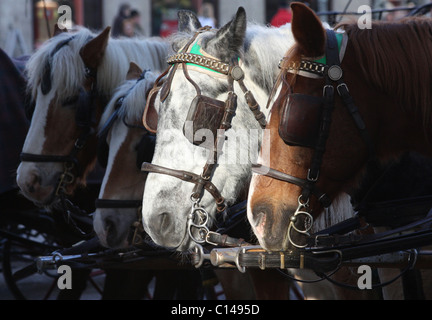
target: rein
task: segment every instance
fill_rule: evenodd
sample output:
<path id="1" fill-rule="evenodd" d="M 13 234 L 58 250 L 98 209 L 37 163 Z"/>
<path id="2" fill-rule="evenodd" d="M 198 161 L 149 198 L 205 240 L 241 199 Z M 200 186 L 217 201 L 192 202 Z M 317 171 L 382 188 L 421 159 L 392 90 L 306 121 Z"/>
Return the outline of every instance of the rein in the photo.
<path id="1" fill-rule="evenodd" d="M 260 108 L 253 95 L 247 88 L 244 83 L 244 72 L 238 64 L 238 59 L 234 59 L 229 64 L 221 61 L 215 58 L 193 53 L 189 53 L 190 49 L 196 41 L 199 34 L 209 31 L 211 27 L 203 27 L 198 30 L 179 53 L 168 59 L 168 63 L 172 65 L 171 69 L 164 84 L 161 88 L 161 102 L 165 101 L 169 94 L 171 89 L 171 84 L 175 73 L 181 64 L 184 76 L 194 87 L 197 93 L 197 99 L 204 98 L 199 87 L 191 78 L 188 71 L 188 64 L 196 65 L 200 67 L 209 69 L 227 76 L 228 78 L 228 97 L 224 104 L 223 113 L 218 127 L 217 134 L 214 144 L 214 151 L 210 156 L 200 175 L 194 173 L 166 168 L 149 163 L 144 163 L 141 171 L 168 175 L 196 185 L 190 197 L 192 205 L 191 212 L 188 217 L 187 234 L 192 240 L 198 244 L 202 244 L 207 243 L 213 245 L 218 245 L 212 240 L 222 238 L 220 234 L 210 231 L 209 227 L 210 215 L 200 204 L 205 190 L 209 192 L 215 200 L 218 214 L 222 215 L 227 212 L 227 205 L 225 199 L 221 194 L 217 187 L 211 182 L 211 178 L 217 165 L 219 155 L 225 140 L 224 132 L 230 129 L 232 119 L 235 115 L 237 107 L 237 96 L 234 92 L 234 80 L 238 83 L 244 94 L 247 104 L 263 130 L 267 123 L 264 115 L 260 110 Z M 238 240 L 237 243 L 244 243 L 244 240 Z M 198 236 L 194 235 L 193 231 L 197 232 Z M 215 99 L 209 98 L 205 101 Z"/>

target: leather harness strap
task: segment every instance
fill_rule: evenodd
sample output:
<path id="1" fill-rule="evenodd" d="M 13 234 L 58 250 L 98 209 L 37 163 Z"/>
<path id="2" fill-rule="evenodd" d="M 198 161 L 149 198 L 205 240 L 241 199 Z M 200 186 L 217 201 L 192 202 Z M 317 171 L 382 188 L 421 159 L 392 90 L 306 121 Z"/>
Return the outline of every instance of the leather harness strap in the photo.
<path id="1" fill-rule="evenodd" d="M 291 175 L 284 173 L 280 171 L 269 168 L 262 165 L 253 165 L 252 168 L 253 172 L 257 174 L 266 176 L 278 180 L 290 183 L 298 186 L 302 188 L 302 189 L 307 187 L 309 183 L 307 180 L 295 177 Z M 331 202 L 327 195 L 319 190 L 315 184 L 310 187 L 310 192 L 316 196 L 322 204 L 326 207 L 330 206 Z"/>
<path id="2" fill-rule="evenodd" d="M 224 197 L 220 193 L 216 186 L 210 181 L 203 179 L 200 175 L 185 171 L 177 170 L 155 165 L 150 163 L 142 163 L 142 171 L 152 173 L 167 175 L 177 178 L 183 181 L 190 182 L 200 186 L 211 194 L 215 199 L 219 209 L 224 209 L 225 207 L 224 203 L 225 201 Z"/>

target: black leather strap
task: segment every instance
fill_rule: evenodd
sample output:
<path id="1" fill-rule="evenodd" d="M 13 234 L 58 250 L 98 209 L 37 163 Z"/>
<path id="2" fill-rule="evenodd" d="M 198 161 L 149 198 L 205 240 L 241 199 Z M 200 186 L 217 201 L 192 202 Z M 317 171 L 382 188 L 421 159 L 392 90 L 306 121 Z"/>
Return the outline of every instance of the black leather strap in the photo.
<path id="1" fill-rule="evenodd" d="M 168 175 L 184 181 L 192 183 L 196 185 L 201 185 L 203 189 L 207 190 L 214 198 L 216 202 L 217 206 L 219 212 L 222 212 L 226 209 L 225 200 L 215 185 L 210 181 L 203 179 L 200 175 L 190 172 L 179 170 L 172 169 L 164 167 L 149 163 L 143 163 L 142 166 L 141 171 L 150 173 L 154 173 Z"/>
<path id="2" fill-rule="evenodd" d="M 251 170 L 255 173 L 293 184 L 298 186 L 302 188 L 309 188 L 310 192 L 316 196 L 324 207 L 326 208 L 331 205 L 331 201 L 329 197 L 324 193 L 319 190 L 314 184 L 312 186 L 309 180 L 298 178 L 293 176 L 270 168 L 260 165 L 253 165 Z"/>

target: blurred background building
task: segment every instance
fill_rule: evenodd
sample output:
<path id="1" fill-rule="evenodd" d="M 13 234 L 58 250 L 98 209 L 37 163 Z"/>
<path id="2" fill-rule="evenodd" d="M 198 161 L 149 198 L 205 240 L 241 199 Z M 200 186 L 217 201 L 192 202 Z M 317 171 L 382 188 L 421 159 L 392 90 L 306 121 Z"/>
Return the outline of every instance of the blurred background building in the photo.
<path id="1" fill-rule="evenodd" d="M 230 20 L 239 6 L 245 7 L 249 20 L 265 24 L 269 23 L 284 2 L 279 0 L 142 0 L 0 0 L 0 47 L 11 56 L 17 56 L 30 53 L 42 43 L 47 40 L 52 32 L 54 24 L 58 21 L 59 15 L 57 11 L 59 6 L 68 5 L 72 10 L 72 19 L 74 24 L 81 25 L 96 30 L 112 25 L 121 5 L 126 3 L 139 14 L 137 20 L 140 26 L 140 33 L 146 36 L 166 36 L 177 30 L 177 9 L 187 9 L 197 12 L 205 24 L 213 24 L 218 27 Z M 350 11 L 355 12 L 359 6 L 365 4 L 375 8 L 414 5 L 418 5 L 430 2 L 429 0 L 316 0 L 302 1 L 307 2 L 316 12 L 337 11 Z M 326 16 L 322 16 L 324 21 L 331 19 Z"/>

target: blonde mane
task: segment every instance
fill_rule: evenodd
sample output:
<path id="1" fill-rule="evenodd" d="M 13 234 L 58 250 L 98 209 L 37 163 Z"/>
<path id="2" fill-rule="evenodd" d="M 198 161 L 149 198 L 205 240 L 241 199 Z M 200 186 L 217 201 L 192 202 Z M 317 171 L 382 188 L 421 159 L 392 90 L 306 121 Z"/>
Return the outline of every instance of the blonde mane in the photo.
<path id="1" fill-rule="evenodd" d="M 98 36 L 87 29 L 83 28 L 74 33 L 63 33 L 56 36 L 47 41 L 29 60 L 26 67 L 26 72 L 28 79 L 28 91 L 35 100 L 38 88 L 42 81 L 45 66 L 49 61 L 51 52 L 55 49 L 58 44 L 72 37 L 72 40 L 66 45 L 58 50 L 50 62 L 53 88 L 57 93 L 57 99 L 69 97 L 76 93 L 84 79 L 84 64 L 79 54 L 80 49 L 92 38 Z M 110 39 L 102 62 L 98 70 L 97 86 L 98 92 L 109 97 L 125 78 L 131 61 L 137 63 L 141 68 L 161 72 L 166 68 L 166 59 L 169 54 L 169 44 L 159 38 L 134 38 L 130 39 Z"/>

